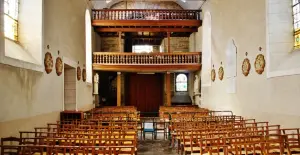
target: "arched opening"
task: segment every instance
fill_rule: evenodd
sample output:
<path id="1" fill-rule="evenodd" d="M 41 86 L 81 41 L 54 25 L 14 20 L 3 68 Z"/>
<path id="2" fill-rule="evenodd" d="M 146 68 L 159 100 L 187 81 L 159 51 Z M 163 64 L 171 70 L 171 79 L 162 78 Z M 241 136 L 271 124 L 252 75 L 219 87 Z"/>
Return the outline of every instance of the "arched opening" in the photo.
<path id="1" fill-rule="evenodd" d="M 187 75 L 185 74 L 178 74 L 176 77 L 176 91 L 179 92 L 187 92 L 188 90 L 188 82 Z"/>
<path id="2" fill-rule="evenodd" d="M 85 15 L 85 27 L 86 43 L 86 80 L 88 83 L 92 83 L 92 34 L 91 21 L 91 17 L 90 12 L 87 8 Z"/>

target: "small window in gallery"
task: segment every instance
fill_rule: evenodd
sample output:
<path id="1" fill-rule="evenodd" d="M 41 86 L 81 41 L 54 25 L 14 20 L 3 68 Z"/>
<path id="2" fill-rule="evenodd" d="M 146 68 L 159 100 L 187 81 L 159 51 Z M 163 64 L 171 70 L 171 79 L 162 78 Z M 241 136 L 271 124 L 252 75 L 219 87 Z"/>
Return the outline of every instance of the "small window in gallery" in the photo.
<path id="1" fill-rule="evenodd" d="M 176 91 L 179 92 L 186 92 L 188 90 L 187 85 L 188 87 L 187 75 L 185 74 L 178 74 L 176 77 Z"/>

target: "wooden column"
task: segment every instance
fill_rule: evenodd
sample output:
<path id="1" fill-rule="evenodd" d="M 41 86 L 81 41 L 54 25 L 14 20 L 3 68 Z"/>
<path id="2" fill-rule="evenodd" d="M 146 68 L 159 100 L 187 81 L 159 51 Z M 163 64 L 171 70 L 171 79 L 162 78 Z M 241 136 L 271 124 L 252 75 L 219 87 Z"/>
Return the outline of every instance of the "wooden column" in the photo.
<path id="1" fill-rule="evenodd" d="M 168 53 L 172 52 L 171 51 L 170 46 L 170 32 L 167 32 L 167 35 L 168 45 L 167 49 L 168 47 Z"/>
<path id="2" fill-rule="evenodd" d="M 121 106 L 121 72 L 117 72 L 117 106 Z M 119 32 L 118 42 L 119 46 L 119 52 L 122 52 L 122 41 L 121 43 L 122 39 L 122 32 Z"/>
<path id="3" fill-rule="evenodd" d="M 167 106 L 171 106 L 171 79 L 170 72 L 167 72 L 166 75 L 166 90 L 167 98 L 166 96 L 167 100 Z M 168 53 L 171 53 L 170 38 L 170 32 L 167 32 L 167 36 L 168 44 L 167 42 L 168 48 L 167 46 L 168 50 Z"/>
<path id="4" fill-rule="evenodd" d="M 166 93 L 167 97 L 166 95 L 166 100 L 167 106 L 171 106 L 171 79 L 170 72 L 167 72 L 166 75 Z"/>
<path id="5" fill-rule="evenodd" d="M 117 106 L 121 106 L 121 72 L 117 72 Z"/>
<path id="6" fill-rule="evenodd" d="M 119 32 L 118 42 L 119 46 L 119 52 L 122 52 L 122 32 Z"/>

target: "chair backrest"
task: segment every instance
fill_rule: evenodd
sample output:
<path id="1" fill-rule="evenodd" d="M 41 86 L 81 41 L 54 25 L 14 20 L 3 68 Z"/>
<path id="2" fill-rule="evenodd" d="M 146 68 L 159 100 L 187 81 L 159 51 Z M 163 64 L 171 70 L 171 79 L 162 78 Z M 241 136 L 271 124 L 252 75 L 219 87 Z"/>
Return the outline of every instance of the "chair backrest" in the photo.
<path id="1" fill-rule="evenodd" d="M 20 149 L 19 147 L 10 147 L 12 146 L 16 146 L 20 145 L 20 138 L 14 137 L 7 137 L 5 138 L 1 138 L 1 155 L 17 154 L 19 153 Z"/>

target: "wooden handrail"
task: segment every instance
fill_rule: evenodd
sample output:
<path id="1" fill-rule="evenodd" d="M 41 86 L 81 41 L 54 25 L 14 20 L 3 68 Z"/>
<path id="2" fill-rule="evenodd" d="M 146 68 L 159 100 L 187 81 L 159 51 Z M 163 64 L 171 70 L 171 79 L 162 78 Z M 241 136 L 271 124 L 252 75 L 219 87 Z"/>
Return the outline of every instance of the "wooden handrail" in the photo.
<path id="1" fill-rule="evenodd" d="M 94 11 L 175 11 L 179 12 L 186 11 L 190 11 L 203 12 L 200 10 L 194 10 L 196 9 L 192 10 L 194 9 L 184 10 L 168 9 L 91 9 Z"/>
<path id="2" fill-rule="evenodd" d="M 94 52 L 93 55 L 93 63 L 95 64 L 116 65 L 172 65 L 177 64 L 175 65 L 195 64 L 200 64 L 201 62 L 201 52 L 184 52 L 162 53 L 134 53 L 112 52 Z"/>
<path id="3" fill-rule="evenodd" d="M 119 52 L 93 52 L 93 54 L 109 55 L 196 55 L 202 53 L 200 52 L 177 52 L 165 53 L 167 52 L 163 53 L 165 52 L 159 53 L 152 53 L 154 52 L 150 53 L 135 53 Z"/>
<path id="4" fill-rule="evenodd" d="M 201 20 L 200 15 L 201 11 L 199 10 L 176 10 L 156 9 L 151 10 L 143 9 L 93 9 L 93 20 Z"/>

